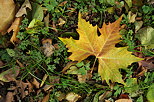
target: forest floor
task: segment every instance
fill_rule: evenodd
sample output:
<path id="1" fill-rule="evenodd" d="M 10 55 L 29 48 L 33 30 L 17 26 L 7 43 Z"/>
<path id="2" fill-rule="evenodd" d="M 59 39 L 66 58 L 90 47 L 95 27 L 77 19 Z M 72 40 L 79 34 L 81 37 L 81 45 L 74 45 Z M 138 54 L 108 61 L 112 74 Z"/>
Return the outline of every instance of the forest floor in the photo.
<path id="1" fill-rule="evenodd" d="M 5 0 L 0 0 L 0 19 L 1 23 L 0 28 L 0 102 L 77 102 L 154 102 L 154 24 L 154 0 Z"/>

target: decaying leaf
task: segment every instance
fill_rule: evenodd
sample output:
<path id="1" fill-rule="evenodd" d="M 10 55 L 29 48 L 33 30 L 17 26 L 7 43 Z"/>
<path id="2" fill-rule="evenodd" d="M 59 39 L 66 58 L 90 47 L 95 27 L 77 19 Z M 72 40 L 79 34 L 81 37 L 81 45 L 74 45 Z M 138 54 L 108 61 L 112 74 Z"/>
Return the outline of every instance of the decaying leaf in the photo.
<path id="1" fill-rule="evenodd" d="M 22 5 L 18 12 L 17 11 L 16 17 L 22 17 L 25 13 L 27 16 L 27 12 L 26 10 L 28 7 L 31 11 L 32 8 L 30 3 L 29 0 L 25 0 L 25 1 Z"/>
<path id="2" fill-rule="evenodd" d="M 143 23 L 143 21 L 135 21 L 134 25 L 135 23 L 135 33 L 142 27 Z"/>
<path id="3" fill-rule="evenodd" d="M 137 32 L 136 37 L 140 40 L 142 45 L 145 46 L 146 49 L 153 49 L 154 47 L 154 28 L 150 27 L 145 27 L 141 29 Z"/>
<path id="4" fill-rule="evenodd" d="M 48 94 L 43 98 L 41 102 L 48 102 L 50 96 L 50 92 L 48 92 Z"/>
<path id="5" fill-rule="evenodd" d="M 4 64 L 0 59 L 0 69 Z"/>
<path id="6" fill-rule="evenodd" d="M 61 18 L 59 18 L 58 21 L 59 21 L 58 25 L 60 26 L 64 25 L 66 21 Z"/>
<path id="7" fill-rule="evenodd" d="M 0 22 L 1 20 L 0 28 L 0 32 L 2 35 L 6 34 L 7 30 L 13 21 L 15 16 L 15 4 L 13 0 L 0 0 Z"/>
<path id="8" fill-rule="evenodd" d="M 6 100 L 4 101 L 9 102 L 13 102 L 14 100 L 14 93 L 12 92 L 8 92 L 6 96 Z"/>
<path id="9" fill-rule="evenodd" d="M 68 62 L 61 72 L 63 73 L 68 69 L 70 69 L 70 67 L 75 65 L 76 64 L 78 63 L 74 61 L 75 62 L 71 61 L 69 62 Z"/>
<path id="10" fill-rule="evenodd" d="M 15 44 L 13 43 L 18 41 L 18 38 L 16 37 L 19 31 L 19 27 L 21 23 L 22 17 L 17 17 L 11 26 L 11 27 L 6 31 L 9 32 L 13 30 L 13 34 L 10 40 L 13 44 Z"/>
<path id="11" fill-rule="evenodd" d="M 79 83 L 85 83 L 87 78 L 88 78 L 88 75 L 83 75 L 79 74 L 77 75 Z"/>
<path id="12" fill-rule="evenodd" d="M 58 101 L 63 101 L 61 100 L 65 99 L 66 95 L 60 91 L 56 92 L 55 91 L 56 99 L 58 99 Z"/>
<path id="13" fill-rule="evenodd" d="M 62 2 L 57 6 L 63 6 L 69 1 L 64 1 Z"/>
<path id="14" fill-rule="evenodd" d="M 45 27 L 49 27 L 49 12 L 45 18 L 44 16 L 44 19 Z"/>
<path id="15" fill-rule="evenodd" d="M 19 72 L 19 68 L 17 67 L 13 68 L 11 68 L 1 73 L 0 74 L 0 80 L 6 82 L 14 81 L 17 76 L 18 76 Z"/>
<path id="16" fill-rule="evenodd" d="M 18 100 L 18 101 L 22 99 L 30 93 L 25 89 L 28 88 L 29 84 L 30 83 L 25 83 L 20 80 L 15 80 L 13 81 L 17 84 L 11 86 L 8 90 L 12 90 L 8 92 L 6 96 L 6 101 L 4 102 L 14 102 L 16 100 Z M 15 97 L 19 97 L 16 99 L 15 98 Z"/>
<path id="17" fill-rule="evenodd" d="M 97 31 L 97 26 L 93 26 L 87 22 L 83 19 L 82 19 L 80 14 L 79 13 L 78 27 L 77 31 L 79 34 L 79 40 L 75 40 L 71 37 L 72 38 L 58 38 L 64 43 L 65 43 L 67 48 L 69 49 L 68 52 L 72 52 L 71 56 L 68 58 L 74 61 L 79 61 L 79 62 L 85 59 L 89 56 L 92 55 L 98 58 L 99 62 L 98 73 L 101 75 L 102 79 L 102 80 L 106 80 L 106 81 L 109 85 L 109 81 L 116 82 L 124 84 L 123 79 L 122 81 L 122 76 L 119 71 L 119 68 L 125 68 L 133 62 L 139 61 L 143 59 L 139 58 L 138 58 L 130 54 L 132 53 L 127 51 L 127 47 L 117 48 L 116 49 L 115 44 L 119 42 L 120 40 L 121 35 L 119 33 L 120 28 L 120 24 L 122 17 L 121 17 L 116 21 L 114 23 L 110 23 L 107 25 L 104 23 L 102 27 L 99 30 L 101 34 L 102 35 L 98 36 Z"/>
<path id="18" fill-rule="evenodd" d="M 34 78 L 33 77 L 33 82 L 32 83 L 36 88 L 40 88 L 40 83 Z"/>
<path id="19" fill-rule="evenodd" d="M 133 14 L 130 10 L 128 14 L 129 23 L 134 23 L 135 21 L 135 17 L 136 19 L 137 14 Z"/>
<path id="20" fill-rule="evenodd" d="M 43 88 L 43 89 L 45 92 L 48 91 L 53 90 L 50 88 L 53 88 L 53 85 L 45 85 Z"/>
<path id="21" fill-rule="evenodd" d="M 154 58 L 153 57 L 142 61 L 139 61 L 139 65 L 149 70 L 154 70 Z"/>
<path id="22" fill-rule="evenodd" d="M 45 74 L 40 85 L 40 87 L 42 87 L 48 76 L 49 75 Z"/>
<path id="23" fill-rule="evenodd" d="M 33 3 L 32 6 L 33 10 L 32 8 L 32 19 L 34 19 L 42 21 L 44 16 L 43 9 L 44 8 L 40 7 L 42 6 L 36 3 Z"/>
<path id="24" fill-rule="evenodd" d="M 114 102 L 134 102 L 130 99 L 119 99 Z"/>
<path id="25" fill-rule="evenodd" d="M 27 94 L 28 96 L 28 91 L 24 90 L 29 86 L 29 83 L 26 83 L 20 80 L 18 81 L 16 81 L 17 87 L 18 88 L 20 88 L 18 90 L 20 91 L 17 91 L 21 93 L 21 97 L 24 98 Z"/>
<path id="26" fill-rule="evenodd" d="M 50 39 L 43 39 L 42 41 L 43 47 L 43 51 L 46 56 L 46 57 L 50 57 L 54 52 L 55 49 L 53 45 L 52 44 L 52 40 Z"/>
<path id="27" fill-rule="evenodd" d="M 78 95 L 78 94 L 71 92 L 66 95 L 66 99 L 70 102 L 76 102 L 81 96 Z"/>

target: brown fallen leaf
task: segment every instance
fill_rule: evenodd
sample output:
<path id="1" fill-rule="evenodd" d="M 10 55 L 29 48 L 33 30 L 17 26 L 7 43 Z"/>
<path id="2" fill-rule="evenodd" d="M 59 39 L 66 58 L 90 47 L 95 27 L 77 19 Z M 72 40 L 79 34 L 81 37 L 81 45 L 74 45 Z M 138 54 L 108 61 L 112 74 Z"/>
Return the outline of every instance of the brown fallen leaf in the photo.
<path id="1" fill-rule="evenodd" d="M 130 99 L 119 99 L 114 102 L 134 102 Z"/>
<path id="2" fill-rule="evenodd" d="M 13 102 L 18 101 L 24 98 L 29 94 L 28 90 L 25 89 L 29 88 L 28 84 L 30 83 L 26 83 L 20 80 L 15 80 L 13 81 L 17 84 L 12 85 L 11 87 L 7 89 L 8 91 L 7 95 L 6 96 L 6 101 L 4 102 Z"/>
<path id="3" fill-rule="evenodd" d="M 13 30 L 13 34 L 10 40 L 13 44 L 15 44 L 13 43 L 18 41 L 18 38 L 16 37 L 19 31 L 19 27 L 21 23 L 22 17 L 17 17 L 11 26 L 11 27 L 6 31 L 9 32 Z"/>
<path id="4" fill-rule="evenodd" d="M 1 20 L 0 29 L 0 33 L 3 35 L 7 33 L 7 30 L 13 21 L 15 16 L 15 5 L 14 0 L 0 0 L 0 22 Z"/>
<path id="5" fill-rule="evenodd" d="M 22 68 L 24 68 L 24 65 L 20 62 L 18 61 L 20 60 L 16 60 L 17 64 Z"/>
<path id="6" fill-rule="evenodd" d="M 49 27 L 49 12 L 45 18 L 44 16 L 44 19 L 45 27 Z"/>
<path id="7" fill-rule="evenodd" d="M 77 75 L 79 83 L 85 83 L 87 78 L 87 75 L 83 75 L 79 74 Z"/>
<path id="8" fill-rule="evenodd" d="M 55 93 L 56 95 L 56 99 L 61 102 L 64 98 L 65 100 L 66 95 L 60 91 L 59 91 Z"/>
<path id="9" fill-rule="evenodd" d="M 30 84 L 26 83 L 22 82 L 24 81 L 18 80 L 20 81 L 16 81 L 17 86 L 18 90 L 18 92 L 22 93 L 21 94 L 21 98 L 23 98 L 28 95 L 28 91 L 25 90 L 28 86 Z"/>
<path id="10" fill-rule="evenodd" d="M 106 100 L 104 101 L 106 102 L 110 102 L 112 101 Z"/>
<path id="11" fill-rule="evenodd" d="M 81 96 L 78 95 L 78 94 L 71 92 L 66 95 L 66 100 L 68 100 L 70 102 L 76 102 Z"/>
<path id="12" fill-rule="evenodd" d="M 52 25 L 49 25 L 52 27 L 52 31 L 53 29 L 56 33 L 57 32 L 59 31 L 57 30 L 55 22 L 53 20 Z"/>
<path id="13" fill-rule="evenodd" d="M 126 94 L 121 94 L 119 97 L 119 99 L 129 99 L 129 96 Z"/>
<path id="14" fill-rule="evenodd" d="M 65 24 L 66 22 L 64 19 L 60 18 L 58 19 L 58 23 L 59 21 L 58 25 L 61 26 Z"/>
<path id="15" fill-rule="evenodd" d="M 138 62 L 140 66 L 141 66 L 149 70 L 154 70 L 154 57 L 149 57 L 151 58 L 146 58 L 146 59 Z"/>
<path id="16" fill-rule="evenodd" d="M 28 90 L 29 94 L 31 92 L 33 92 L 33 87 L 32 83 L 31 83 L 27 80 L 26 79 L 28 86 Z"/>
<path id="17" fill-rule="evenodd" d="M 15 16 L 18 17 L 22 17 L 25 13 L 27 16 L 27 12 L 26 10 L 28 7 L 31 11 L 32 8 L 30 3 L 29 0 L 25 0 L 25 2 L 24 2 L 19 10 Z"/>
<path id="18" fill-rule="evenodd" d="M 15 78 L 18 76 L 20 69 L 17 67 L 13 68 L 12 68 L 5 71 L 1 73 L 0 74 L 0 80 L 6 82 L 15 81 Z"/>
<path id="19" fill-rule="evenodd" d="M 48 102 L 50 94 L 50 92 L 48 92 L 48 93 L 42 100 L 42 102 Z"/>
<path id="20" fill-rule="evenodd" d="M 63 6 L 69 1 L 64 1 L 57 6 Z"/>
<path id="21" fill-rule="evenodd" d="M 76 62 L 78 61 L 74 62 L 76 61 L 71 61 L 69 62 L 68 62 L 61 72 L 63 73 L 67 72 L 65 71 L 67 70 L 72 66 L 78 63 Z"/>
<path id="22" fill-rule="evenodd" d="M 36 88 L 40 88 L 40 84 L 34 77 L 32 83 Z"/>
<path id="23" fill-rule="evenodd" d="M 51 91 L 54 86 L 52 85 L 45 85 L 43 88 L 43 89 L 46 93 L 46 91 Z"/>
<path id="24" fill-rule="evenodd" d="M 44 39 L 42 40 L 43 48 L 44 55 L 46 55 L 46 57 L 50 57 L 54 52 L 55 49 L 53 45 L 52 44 L 52 39 Z"/>
<path id="25" fill-rule="evenodd" d="M 60 77 L 58 76 L 50 76 L 49 79 L 49 81 L 52 85 L 56 83 L 59 83 L 60 79 Z"/>
<path id="26" fill-rule="evenodd" d="M 134 23 L 136 19 L 135 19 L 137 15 L 138 14 L 134 14 L 130 11 L 128 14 L 129 23 Z"/>
<path id="27" fill-rule="evenodd" d="M 14 93 L 12 92 L 8 92 L 6 96 L 6 101 L 4 102 L 14 102 Z"/>
<path id="28" fill-rule="evenodd" d="M 111 94 L 111 91 L 107 91 L 105 92 L 101 95 L 99 97 L 99 101 L 101 101 L 105 100 L 106 97 L 110 94 Z M 105 102 L 108 101 L 107 99 Z"/>
<path id="29" fill-rule="evenodd" d="M 4 64 L 0 59 L 0 69 Z"/>
<path id="30" fill-rule="evenodd" d="M 77 74 L 78 79 L 79 83 L 84 83 L 93 76 L 92 75 L 89 71 L 86 75 Z"/>

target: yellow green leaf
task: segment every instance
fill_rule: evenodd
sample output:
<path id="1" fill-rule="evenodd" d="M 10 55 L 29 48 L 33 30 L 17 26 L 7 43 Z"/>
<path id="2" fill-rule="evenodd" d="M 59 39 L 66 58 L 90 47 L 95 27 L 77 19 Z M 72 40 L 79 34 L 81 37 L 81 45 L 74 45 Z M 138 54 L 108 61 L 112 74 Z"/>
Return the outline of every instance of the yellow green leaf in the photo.
<path id="1" fill-rule="evenodd" d="M 113 82 L 118 82 L 124 84 L 124 81 L 122 80 L 122 76 L 119 71 L 120 68 L 125 68 L 133 62 L 136 62 L 142 60 L 141 58 L 138 58 L 132 55 L 131 56 L 131 52 L 128 52 L 126 47 L 121 48 L 117 48 L 116 49 L 115 44 L 119 42 L 120 40 L 121 35 L 119 33 L 120 28 L 120 24 L 122 17 L 121 17 L 116 21 L 114 23 L 110 23 L 107 25 L 104 23 L 102 27 L 103 28 L 99 28 L 99 31 L 101 34 L 99 37 L 97 31 L 97 26 L 93 26 L 88 22 L 81 18 L 81 14 L 79 13 L 78 27 L 77 31 L 79 34 L 79 40 L 75 40 L 72 38 L 59 38 L 61 41 L 65 43 L 67 48 L 68 48 L 68 52 L 72 52 L 72 53 L 69 58 L 70 59 L 74 61 L 79 61 L 79 62 L 85 59 L 89 56 L 93 55 L 94 56 L 99 59 L 99 64 L 98 73 L 101 75 L 102 79 L 103 80 L 107 80 L 105 81 L 109 84 L 110 79 Z"/>
<path id="2" fill-rule="evenodd" d="M 127 51 L 127 47 L 122 47 L 120 48 L 114 48 L 107 53 L 99 57 L 97 57 L 99 61 L 99 64 L 98 71 L 102 78 L 102 80 L 107 80 L 105 81 L 109 84 L 110 79 L 112 82 L 116 82 L 124 84 L 124 81 L 122 80 L 122 76 L 119 71 L 120 68 L 127 68 L 127 66 L 134 62 L 140 61 L 141 59 L 142 58 L 138 58 L 130 54 L 132 53 Z"/>

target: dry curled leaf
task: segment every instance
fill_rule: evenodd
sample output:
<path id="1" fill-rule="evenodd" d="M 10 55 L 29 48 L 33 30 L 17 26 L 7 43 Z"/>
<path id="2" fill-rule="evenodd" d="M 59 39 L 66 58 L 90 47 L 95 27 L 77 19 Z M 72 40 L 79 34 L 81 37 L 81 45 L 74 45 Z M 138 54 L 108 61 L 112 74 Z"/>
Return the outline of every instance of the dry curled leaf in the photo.
<path id="1" fill-rule="evenodd" d="M 149 70 L 154 70 L 154 57 L 152 57 L 152 58 L 141 61 L 139 61 L 139 65 L 140 65 L 145 68 Z"/>
<path id="2" fill-rule="evenodd" d="M 138 14 L 134 14 L 130 11 L 128 14 L 129 23 L 134 23 L 136 19 L 135 19 L 137 15 Z"/>
<path id="3" fill-rule="evenodd" d="M 66 95 L 66 99 L 70 102 L 76 102 L 81 96 L 78 95 L 78 94 L 71 92 Z"/>
<path id="4" fill-rule="evenodd" d="M 20 69 L 17 67 L 13 68 L 11 68 L 1 73 L 0 74 L 0 80 L 6 82 L 14 81 L 17 76 L 18 76 Z"/>
<path id="5" fill-rule="evenodd" d="M 115 45 L 116 43 L 120 42 L 120 38 L 121 36 L 119 33 L 120 28 L 120 24 L 122 17 L 121 17 L 116 21 L 114 23 L 110 23 L 107 25 L 104 23 L 102 27 L 99 30 L 101 34 L 99 37 L 97 31 L 97 26 L 93 26 L 81 18 L 81 14 L 79 14 L 78 25 L 78 27 L 77 31 L 79 34 L 79 40 L 75 40 L 71 37 L 72 38 L 59 38 L 66 46 L 68 48 L 68 52 L 72 52 L 71 56 L 69 56 L 69 59 L 80 62 L 81 61 L 92 55 L 99 59 L 98 73 L 101 75 L 102 79 L 103 80 L 107 80 L 105 81 L 109 84 L 110 79 L 112 83 L 113 82 L 116 82 L 124 84 L 124 81 L 122 80 L 122 76 L 119 71 L 120 68 L 127 68 L 127 66 L 134 62 L 136 62 L 142 60 L 141 58 L 138 58 L 132 55 L 130 51 L 129 53 L 127 50 L 127 47 L 116 48 Z"/>
<path id="6" fill-rule="evenodd" d="M 46 57 L 50 57 L 54 52 L 55 49 L 53 45 L 52 44 L 52 40 L 50 39 L 43 39 L 42 43 L 43 45 L 43 51 L 45 56 L 46 54 Z"/>
<path id="7" fill-rule="evenodd" d="M 27 12 L 26 10 L 28 7 L 31 11 L 32 8 L 30 3 L 29 0 L 25 0 L 25 1 L 22 5 L 18 12 L 17 11 L 16 17 L 22 17 L 25 13 L 27 16 Z"/>
<path id="8" fill-rule="evenodd" d="M 114 102 L 134 102 L 130 99 L 119 99 Z"/>
<path id="9" fill-rule="evenodd" d="M 45 74 L 40 85 L 41 88 L 44 84 L 48 76 L 49 75 Z"/>
<path id="10" fill-rule="evenodd" d="M 58 19 L 58 23 L 59 21 L 58 25 L 61 26 L 65 24 L 66 22 L 64 19 L 60 18 Z"/>
<path id="11" fill-rule="evenodd" d="M 14 93 L 12 92 L 8 92 L 6 96 L 6 98 L 5 102 L 13 102 L 14 100 Z"/>
<path id="12" fill-rule="evenodd" d="M 50 93 L 49 91 L 48 93 L 42 100 L 42 102 L 48 102 L 49 101 Z"/>
<path id="13" fill-rule="evenodd" d="M 6 34 L 7 30 L 13 21 L 15 16 L 15 4 L 13 0 L 0 0 L 0 22 L 1 20 L 0 28 L 0 32 L 2 35 Z"/>
<path id="14" fill-rule="evenodd" d="M 63 6 L 69 1 L 64 1 L 57 6 Z"/>
<path id="15" fill-rule="evenodd" d="M 22 17 L 17 17 L 14 22 L 13 22 L 11 26 L 7 31 L 8 32 L 12 31 L 13 29 L 13 34 L 10 40 L 13 44 L 15 44 L 13 43 L 18 41 L 18 38 L 16 37 L 19 31 L 19 27 L 21 23 Z"/>
<path id="16" fill-rule="evenodd" d="M 36 88 L 40 88 L 40 83 L 34 78 L 33 77 L 33 82 L 32 83 Z"/>
<path id="17" fill-rule="evenodd" d="M 4 64 L 0 59 L 0 69 Z"/>

